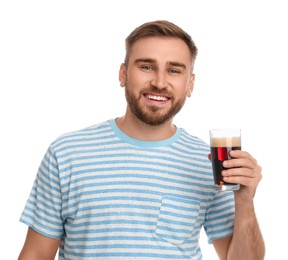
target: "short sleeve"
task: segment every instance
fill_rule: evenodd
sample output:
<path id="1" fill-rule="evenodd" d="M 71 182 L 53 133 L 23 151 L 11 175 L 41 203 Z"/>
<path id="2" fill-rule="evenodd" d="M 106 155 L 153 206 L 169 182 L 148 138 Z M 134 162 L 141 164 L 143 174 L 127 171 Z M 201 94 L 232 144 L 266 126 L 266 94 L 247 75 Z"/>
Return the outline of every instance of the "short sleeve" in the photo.
<path id="1" fill-rule="evenodd" d="M 47 237 L 60 239 L 63 235 L 63 222 L 61 216 L 61 192 L 57 160 L 52 148 L 49 147 L 39 167 L 31 192 L 24 209 L 20 218 L 20 222 L 26 224 L 37 232 Z"/>
<path id="2" fill-rule="evenodd" d="M 221 192 L 216 192 L 215 196 L 212 201 L 206 213 L 205 221 L 204 225 L 204 229 L 208 238 L 208 243 L 212 243 L 212 241 L 218 239 L 233 235 L 234 220 L 235 210 L 234 195 L 233 191 L 219 191 Z"/>

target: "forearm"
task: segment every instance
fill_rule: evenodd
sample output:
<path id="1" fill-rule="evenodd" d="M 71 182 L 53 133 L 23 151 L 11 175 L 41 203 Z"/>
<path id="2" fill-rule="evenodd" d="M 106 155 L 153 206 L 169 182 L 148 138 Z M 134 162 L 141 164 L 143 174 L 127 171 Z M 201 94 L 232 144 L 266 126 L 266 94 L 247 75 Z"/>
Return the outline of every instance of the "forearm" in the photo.
<path id="1" fill-rule="evenodd" d="M 253 204 L 251 201 L 250 205 L 240 206 L 236 207 L 235 215 L 234 230 L 233 238 L 229 247 L 227 259 L 238 260 L 263 260 L 265 253 L 265 247 L 263 239 L 258 223 L 255 213 Z"/>
<path id="2" fill-rule="evenodd" d="M 44 255 L 38 252 L 21 252 L 21 253 L 18 258 L 18 260 L 37 260 L 41 259 L 42 260 L 53 260 L 55 259 L 55 255 L 54 257 L 52 256 L 42 256 Z"/>
<path id="3" fill-rule="evenodd" d="M 18 258 L 18 260 L 52 260 L 54 259 L 60 244 L 60 240 L 46 237 L 35 231 L 31 228 L 28 228 L 28 230 L 25 242 L 23 247 Z"/>

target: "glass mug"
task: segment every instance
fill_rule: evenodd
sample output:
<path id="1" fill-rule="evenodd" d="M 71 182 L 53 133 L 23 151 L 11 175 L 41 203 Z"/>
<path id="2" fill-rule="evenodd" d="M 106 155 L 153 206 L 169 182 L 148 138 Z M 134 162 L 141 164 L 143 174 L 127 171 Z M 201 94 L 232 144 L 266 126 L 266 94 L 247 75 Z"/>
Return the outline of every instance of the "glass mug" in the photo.
<path id="1" fill-rule="evenodd" d="M 229 183 L 224 181 L 221 172 L 226 169 L 223 165 L 223 161 L 231 159 L 230 152 L 232 150 L 241 150 L 241 129 L 235 128 L 221 128 L 217 129 L 212 129 L 209 131 L 210 135 L 210 141 L 211 159 L 213 171 L 215 187 L 216 190 L 224 191 L 225 190 L 237 190 L 241 187 L 239 184 Z"/>

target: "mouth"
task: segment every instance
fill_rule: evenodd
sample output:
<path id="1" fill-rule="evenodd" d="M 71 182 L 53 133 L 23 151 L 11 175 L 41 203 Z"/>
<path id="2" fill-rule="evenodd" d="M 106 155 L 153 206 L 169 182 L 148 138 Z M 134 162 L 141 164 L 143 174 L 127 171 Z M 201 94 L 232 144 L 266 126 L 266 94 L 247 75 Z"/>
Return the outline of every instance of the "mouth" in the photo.
<path id="1" fill-rule="evenodd" d="M 157 94 L 144 94 L 144 97 L 149 100 L 153 102 L 162 102 L 160 103 L 167 102 L 169 99 L 170 101 L 170 98 L 166 96 Z"/>

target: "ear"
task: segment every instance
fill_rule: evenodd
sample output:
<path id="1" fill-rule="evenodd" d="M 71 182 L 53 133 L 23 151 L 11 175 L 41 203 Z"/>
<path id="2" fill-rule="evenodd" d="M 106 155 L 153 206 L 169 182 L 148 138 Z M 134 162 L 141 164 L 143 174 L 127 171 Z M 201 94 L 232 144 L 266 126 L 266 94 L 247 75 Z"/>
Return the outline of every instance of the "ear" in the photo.
<path id="1" fill-rule="evenodd" d="M 195 76 L 195 74 L 192 74 L 188 85 L 187 96 L 188 97 L 190 97 L 194 88 Z"/>
<path id="2" fill-rule="evenodd" d="M 119 79 L 120 85 L 121 87 L 125 87 L 126 81 L 126 67 L 124 63 L 122 63 L 119 70 Z"/>

